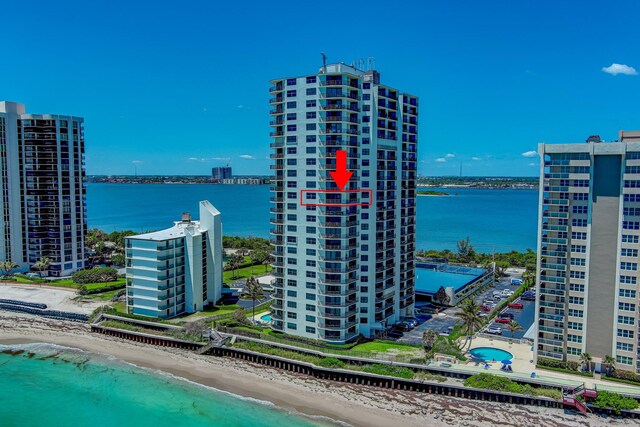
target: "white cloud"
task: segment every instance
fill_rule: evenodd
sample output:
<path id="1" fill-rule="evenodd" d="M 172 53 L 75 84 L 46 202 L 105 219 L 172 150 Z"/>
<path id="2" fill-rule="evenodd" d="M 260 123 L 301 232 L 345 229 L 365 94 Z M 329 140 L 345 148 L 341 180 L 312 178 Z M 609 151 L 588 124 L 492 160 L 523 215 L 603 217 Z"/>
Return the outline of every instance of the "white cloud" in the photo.
<path id="1" fill-rule="evenodd" d="M 240 155 L 239 157 L 245 159 L 251 159 L 251 160 L 255 159 L 255 157 L 251 155 L 245 154 L 244 155 Z"/>
<path id="2" fill-rule="evenodd" d="M 613 63 L 611 66 L 602 68 L 603 72 L 613 75 L 621 74 L 628 75 L 637 75 L 638 73 L 634 68 L 624 64 Z"/>
<path id="3" fill-rule="evenodd" d="M 537 164 L 535 163 L 529 163 L 528 166 L 537 166 Z"/>
<path id="4" fill-rule="evenodd" d="M 144 163 L 140 160 L 133 160 L 132 163 L 135 164 L 139 164 Z"/>
<path id="5" fill-rule="evenodd" d="M 475 156 L 471 158 L 471 159 L 475 161 L 479 161 L 482 159 L 479 157 L 475 157 Z"/>
<path id="6" fill-rule="evenodd" d="M 446 159 L 444 158 L 436 158 L 435 161 L 438 162 L 443 163 L 441 162 L 446 162 Z"/>
<path id="7" fill-rule="evenodd" d="M 447 158 L 454 158 L 455 156 L 455 154 L 449 153 L 444 156 Z"/>
<path id="8" fill-rule="evenodd" d="M 190 157 L 186 160 L 191 161 L 207 162 L 216 161 L 224 161 L 228 162 L 232 159 L 229 157 L 212 157 L 208 158 L 198 157 Z"/>
<path id="9" fill-rule="evenodd" d="M 239 105 L 238 104 L 236 108 L 241 109 L 244 107 L 242 106 L 244 105 L 240 104 Z"/>
<path id="10" fill-rule="evenodd" d="M 536 151 L 532 150 L 531 151 L 527 151 L 523 153 L 522 154 L 523 157 L 536 157 L 538 155 Z"/>

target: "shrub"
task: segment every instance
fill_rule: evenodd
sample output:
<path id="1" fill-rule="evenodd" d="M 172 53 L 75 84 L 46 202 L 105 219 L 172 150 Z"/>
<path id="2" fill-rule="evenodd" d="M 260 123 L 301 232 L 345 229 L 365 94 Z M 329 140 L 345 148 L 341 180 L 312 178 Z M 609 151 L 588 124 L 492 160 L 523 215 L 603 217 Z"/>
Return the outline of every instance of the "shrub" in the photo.
<path id="1" fill-rule="evenodd" d="M 78 289 L 78 294 L 81 295 L 87 295 L 88 291 L 87 292 L 87 287 L 85 285 L 81 285 Z"/>
<path id="2" fill-rule="evenodd" d="M 244 309 L 238 309 L 233 312 L 233 320 L 239 324 L 242 325 L 249 325 L 250 323 L 248 319 L 247 318 L 246 313 Z"/>
<path id="3" fill-rule="evenodd" d="M 633 410 L 639 407 L 638 403 L 634 398 L 626 397 L 616 393 L 605 391 L 598 391 L 598 397 L 593 401 L 593 405 L 600 408 L 610 409 L 619 415 L 621 410 Z"/>
<path id="4" fill-rule="evenodd" d="M 445 376 L 433 374 L 425 372 L 416 372 L 414 375 L 414 379 L 420 381 L 429 381 L 446 382 L 447 378 Z"/>
<path id="5" fill-rule="evenodd" d="M 411 369 L 394 365 L 376 364 L 371 365 L 365 365 L 362 370 L 365 372 L 370 373 L 387 376 L 391 376 L 408 379 L 413 379 L 414 373 Z"/>
<path id="6" fill-rule="evenodd" d="M 620 379 L 633 382 L 640 383 L 640 375 L 630 371 L 616 370 L 609 374 L 609 377 Z"/>
<path id="7" fill-rule="evenodd" d="M 464 385 L 473 388 L 486 389 L 510 393 L 532 396 L 539 395 L 558 399 L 562 396 L 560 390 L 541 388 L 536 388 L 528 384 L 520 384 L 505 377 L 483 373 L 481 374 L 473 375 L 465 380 Z"/>
<path id="8" fill-rule="evenodd" d="M 571 361 L 562 361 L 541 357 L 539 357 L 537 361 L 537 365 L 544 367 L 559 368 L 571 371 L 578 371 L 581 366 L 579 362 Z"/>
<path id="9" fill-rule="evenodd" d="M 333 357 L 327 357 L 322 359 L 321 359 L 318 364 L 319 366 L 327 368 L 336 369 L 341 369 L 345 367 L 345 363 L 338 359 Z"/>
<path id="10" fill-rule="evenodd" d="M 82 270 L 75 273 L 72 278 L 73 282 L 77 284 L 102 283 L 116 281 L 117 279 L 117 270 L 113 268 L 107 267 L 95 267 L 95 268 L 86 270 Z"/>

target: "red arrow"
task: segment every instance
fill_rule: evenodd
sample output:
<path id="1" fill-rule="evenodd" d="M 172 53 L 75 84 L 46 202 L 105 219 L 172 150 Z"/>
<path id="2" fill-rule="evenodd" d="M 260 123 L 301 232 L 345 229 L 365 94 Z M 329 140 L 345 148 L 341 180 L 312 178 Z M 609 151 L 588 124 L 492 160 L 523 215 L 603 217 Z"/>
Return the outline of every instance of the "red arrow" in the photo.
<path id="1" fill-rule="evenodd" d="M 346 162 L 346 150 L 337 150 L 336 155 L 336 171 L 331 171 L 330 173 L 334 181 L 340 190 L 343 190 L 352 176 L 353 172 L 347 171 Z"/>

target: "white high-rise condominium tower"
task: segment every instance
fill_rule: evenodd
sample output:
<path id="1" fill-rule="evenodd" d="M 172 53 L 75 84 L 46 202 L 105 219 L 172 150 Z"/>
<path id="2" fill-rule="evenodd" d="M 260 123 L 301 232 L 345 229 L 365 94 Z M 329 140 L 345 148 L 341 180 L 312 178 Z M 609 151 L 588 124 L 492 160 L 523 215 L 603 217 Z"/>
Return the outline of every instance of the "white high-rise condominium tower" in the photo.
<path id="1" fill-rule="evenodd" d="M 639 371 L 638 346 L 639 318 L 638 273 L 640 226 L 640 132 L 620 132 L 620 142 L 600 143 L 598 137 L 591 137 L 585 144 L 540 144 L 541 168 L 538 255 L 538 297 L 536 313 L 537 332 L 535 342 L 536 356 L 580 363 L 580 354 L 589 353 L 598 370 L 607 356 L 614 357 L 617 370 Z"/>
<path id="2" fill-rule="evenodd" d="M 0 102 L 0 162 L 2 193 L 1 205 L 3 213 L 0 234 L 3 243 L 0 248 L 0 260 L 10 260 L 19 264 L 21 270 L 27 270 L 41 258 L 46 256 L 51 262 L 47 272 L 52 276 L 64 276 L 84 267 L 85 261 L 84 238 L 86 231 L 84 148 L 83 119 L 71 116 L 26 114 L 24 105 L 11 102 Z"/>
<path id="3" fill-rule="evenodd" d="M 374 336 L 404 317 L 413 315 L 414 295 L 415 210 L 418 98 L 381 84 L 379 72 L 359 70 L 344 64 L 330 64 L 321 68 L 317 74 L 273 80 L 270 92 L 273 159 L 272 216 L 272 239 L 276 280 L 274 285 L 272 315 L 274 330 L 340 344 L 354 339 L 359 335 Z M 340 168 L 337 150 L 346 151 L 346 166 L 353 174 L 341 193 L 330 172 Z"/>

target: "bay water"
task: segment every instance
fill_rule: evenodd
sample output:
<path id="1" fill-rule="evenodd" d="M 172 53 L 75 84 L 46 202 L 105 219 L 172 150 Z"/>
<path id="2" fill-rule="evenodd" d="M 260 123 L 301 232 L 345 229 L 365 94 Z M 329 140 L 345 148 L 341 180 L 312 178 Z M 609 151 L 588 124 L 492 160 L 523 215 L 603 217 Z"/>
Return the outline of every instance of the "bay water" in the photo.
<path id="1" fill-rule="evenodd" d="M 169 228 L 182 212 L 192 212 L 192 217 L 197 218 L 198 202 L 207 199 L 222 213 L 223 231 L 225 235 L 251 236 L 269 238 L 270 196 L 269 186 L 194 184 L 121 184 L 89 183 L 87 187 L 87 218 L 89 228 L 98 228 L 107 232 L 123 230 L 148 231 Z M 538 206 L 538 190 L 503 190 L 460 188 L 438 189 L 445 192 L 450 196 L 417 196 L 417 228 L 416 243 L 418 249 L 448 249 L 455 250 L 457 241 L 469 237 L 477 251 L 489 253 L 516 250 L 536 249 L 536 241 Z"/>

